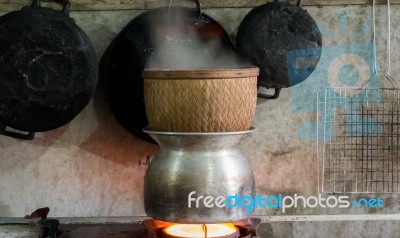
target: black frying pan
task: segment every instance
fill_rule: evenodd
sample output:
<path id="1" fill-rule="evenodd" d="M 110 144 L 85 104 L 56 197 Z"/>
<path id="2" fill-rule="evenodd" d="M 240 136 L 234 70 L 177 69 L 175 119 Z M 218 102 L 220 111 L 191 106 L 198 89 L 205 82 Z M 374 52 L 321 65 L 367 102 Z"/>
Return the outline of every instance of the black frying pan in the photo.
<path id="1" fill-rule="evenodd" d="M 106 58 L 105 75 L 106 88 L 112 111 L 116 118 L 123 127 L 136 136 L 150 142 L 154 142 L 147 134 L 142 132 L 143 127 L 148 126 L 144 102 L 142 72 L 147 64 L 152 61 L 149 67 L 156 68 L 176 68 L 187 62 L 201 62 L 195 60 L 199 59 L 203 62 L 209 62 L 208 67 L 216 67 L 212 63 L 216 58 L 223 57 L 232 59 L 236 57 L 234 47 L 229 36 L 221 25 L 209 16 L 201 12 L 200 3 L 196 0 L 196 9 L 176 6 L 156 8 L 145 12 L 133 19 L 119 34 L 110 45 L 103 58 Z M 184 57 L 180 60 L 187 50 L 191 51 L 196 56 L 188 60 Z M 221 61 L 219 67 L 227 66 L 233 63 L 228 61 Z M 172 44 L 160 50 L 156 48 L 161 44 Z M 162 56 L 166 58 L 172 60 L 161 60 Z M 212 49 L 204 47 L 213 45 Z"/>
<path id="2" fill-rule="evenodd" d="M 249 60 L 261 70 L 258 79 L 258 86 L 262 87 L 275 89 L 275 95 L 258 94 L 260 98 L 274 99 L 278 98 L 281 88 L 290 87 L 302 82 L 313 72 L 319 61 L 321 55 L 322 41 L 321 35 L 317 25 L 313 19 L 301 6 L 301 0 L 298 0 L 296 5 L 275 0 L 275 1 L 253 8 L 245 17 L 239 26 L 236 38 L 236 48 L 238 53 L 245 58 Z M 293 69 L 290 75 L 289 68 Z"/>
<path id="3" fill-rule="evenodd" d="M 28 139 L 33 139 L 33 132 L 52 130 L 69 122 L 87 105 L 93 94 L 96 86 L 98 75 L 98 63 L 94 48 L 86 35 L 68 15 L 69 1 L 61 1 L 64 8 L 60 11 L 40 7 L 40 0 L 34 0 L 31 6 L 25 7 L 18 11 L 11 12 L 0 17 L 0 133 L 11 136 Z M 26 135 L 9 131 L 7 127 L 30 133 Z"/>

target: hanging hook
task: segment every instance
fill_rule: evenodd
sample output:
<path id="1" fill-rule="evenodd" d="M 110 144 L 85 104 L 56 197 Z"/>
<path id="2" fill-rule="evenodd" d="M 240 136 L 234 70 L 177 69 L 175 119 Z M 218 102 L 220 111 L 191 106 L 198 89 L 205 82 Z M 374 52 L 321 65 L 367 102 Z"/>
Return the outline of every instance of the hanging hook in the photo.
<path id="1" fill-rule="evenodd" d="M 373 0 L 372 4 L 372 8 L 373 34 L 372 45 L 373 63 L 373 76 L 371 77 L 367 80 L 361 85 L 361 88 L 366 88 L 369 82 L 374 79 L 378 75 L 377 64 L 377 58 L 376 39 L 376 0 Z"/>
<path id="2" fill-rule="evenodd" d="M 31 4 L 31 7 L 36 7 L 40 6 L 40 4 L 41 0 L 33 0 Z"/>
<path id="3" fill-rule="evenodd" d="M 168 8 L 168 14 L 170 14 L 170 10 L 172 5 L 173 0 L 170 0 Z"/>
<path id="4" fill-rule="evenodd" d="M 71 4 L 69 0 L 65 0 L 63 2 L 62 1 L 63 7 L 61 11 L 66 15 L 69 16 L 69 11 Z"/>
<path id="5" fill-rule="evenodd" d="M 391 67 L 391 5 L 390 0 L 387 0 L 387 12 L 388 10 L 387 19 L 387 45 L 386 50 L 387 48 L 386 57 L 386 61 L 385 78 L 390 82 L 393 87 L 398 88 L 400 87 L 400 82 L 390 75 Z"/>
<path id="6" fill-rule="evenodd" d="M 400 87 L 400 85 L 399 81 L 394 78 L 390 73 L 391 65 L 391 15 L 390 0 L 387 0 L 387 12 L 388 10 L 387 19 L 387 48 L 386 61 L 387 66 L 385 70 L 385 78 L 390 82 L 393 87 L 398 88 Z"/>
<path id="7" fill-rule="evenodd" d="M 189 0 L 187 1 L 193 2 L 195 3 L 197 12 L 198 12 L 199 16 L 200 19 L 202 13 L 201 4 L 199 0 Z M 168 13 L 169 15 L 170 11 L 172 4 L 173 0 L 170 0 L 168 9 Z"/>

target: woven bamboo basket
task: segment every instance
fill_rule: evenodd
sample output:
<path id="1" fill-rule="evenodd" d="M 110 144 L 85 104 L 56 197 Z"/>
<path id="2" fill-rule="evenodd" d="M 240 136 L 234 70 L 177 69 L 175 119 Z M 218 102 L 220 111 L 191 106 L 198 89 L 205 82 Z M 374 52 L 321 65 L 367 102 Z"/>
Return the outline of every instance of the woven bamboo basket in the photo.
<path id="1" fill-rule="evenodd" d="M 149 129 L 154 131 L 177 132 L 225 132 L 249 130 L 254 116 L 257 97 L 257 78 L 259 71 L 257 67 L 246 67 L 248 68 L 222 69 L 173 70 L 147 69 L 143 72 L 144 82 L 144 97 L 147 117 L 149 124 Z"/>

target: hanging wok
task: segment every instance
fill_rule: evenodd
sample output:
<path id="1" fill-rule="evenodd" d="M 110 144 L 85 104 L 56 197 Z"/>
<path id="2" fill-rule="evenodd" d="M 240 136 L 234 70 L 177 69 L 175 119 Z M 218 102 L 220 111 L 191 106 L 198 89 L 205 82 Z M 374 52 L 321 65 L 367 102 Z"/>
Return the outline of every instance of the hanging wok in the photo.
<path id="1" fill-rule="evenodd" d="M 28 139 L 33 139 L 34 132 L 52 130 L 69 122 L 87 105 L 96 88 L 98 69 L 97 58 L 92 44 L 87 36 L 68 15 L 70 1 L 56 1 L 64 5 L 61 11 L 40 7 L 40 0 L 34 0 L 31 5 L 18 11 L 11 12 L 0 17 L 0 133 L 10 136 Z M 30 132 L 27 134 L 17 133 L 13 130 L 8 130 L 8 127 L 21 131 Z"/>
<path id="2" fill-rule="evenodd" d="M 276 89 L 274 95 L 259 94 L 259 97 L 270 99 L 274 99 L 278 98 L 281 88 L 290 87 L 302 82 L 313 72 L 319 61 L 322 50 L 322 40 L 320 32 L 316 23 L 313 19 L 301 6 L 301 0 L 295 5 L 275 0 L 275 1 L 253 8 L 245 17 L 240 24 L 236 38 L 236 48 L 238 53 L 243 57 L 247 59 L 260 69 L 260 73 L 258 79 L 258 86 L 261 87 Z"/>
<path id="3" fill-rule="evenodd" d="M 200 2 L 196 0 L 196 9 L 178 6 L 164 7 L 149 10 L 134 18 L 118 35 L 110 45 L 103 58 L 106 57 L 105 76 L 106 89 L 113 114 L 118 121 L 123 127 L 136 136 L 150 142 L 154 142 L 147 134 L 142 132 L 143 127 L 148 125 L 145 111 L 142 73 L 145 67 L 171 69 L 176 69 L 184 67 L 206 67 L 210 68 L 217 67 L 229 67 L 235 63 L 236 55 L 233 44 L 229 36 L 221 25 L 209 16 L 201 12 Z M 219 59 L 219 65 L 215 65 L 215 59 Z"/>

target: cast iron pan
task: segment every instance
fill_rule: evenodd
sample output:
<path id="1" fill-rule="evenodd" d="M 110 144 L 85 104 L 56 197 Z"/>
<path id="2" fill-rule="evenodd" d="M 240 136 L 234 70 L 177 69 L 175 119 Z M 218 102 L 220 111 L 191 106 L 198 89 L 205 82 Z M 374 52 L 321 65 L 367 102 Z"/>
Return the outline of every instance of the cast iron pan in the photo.
<path id="1" fill-rule="evenodd" d="M 236 40 L 236 48 L 238 53 L 249 60 L 261 70 L 258 79 L 258 87 L 275 88 L 275 94 L 271 95 L 259 94 L 259 97 L 271 99 L 278 98 L 281 88 L 290 87 L 302 82 L 314 71 L 320 59 L 322 46 L 322 40 L 320 32 L 317 25 L 313 19 L 301 6 L 301 0 L 298 0 L 297 5 L 276 1 L 256 7 L 249 12 L 242 21 L 238 29 Z M 293 70 L 289 76 L 289 68 Z"/>
<path id="2" fill-rule="evenodd" d="M 214 58 L 223 57 L 234 59 L 236 55 L 231 39 L 222 26 L 206 14 L 201 13 L 200 3 L 196 1 L 197 9 L 176 6 L 156 8 L 145 12 L 133 19 L 119 34 L 110 45 L 103 58 L 106 58 L 105 75 L 106 88 L 112 111 L 115 117 L 123 127 L 136 136 L 150 142 L 154 142 L 142 129 L 149 124 L 145 113 L 142 72 L 146 66 L 154 68 L 175 69 L 188 62 L 197 63 L 206 62 L 210 63 L 209 67 L 217 67 L 212 64 Z M 233 63 L 228 61 L 222 61 L 221 67 L 227 66 Z M 191 51 L 194 56 L 188 60 L 186 52 Z M 160 48 L 159 44 L 165 44 L 169 46 Z M 162 56 L 166 56 L 167 60 L 162 60 Z"/>
<path id="3" fill-rule="evenodd" d="M 33 139 L 33 132 L 52 130 L 65 124 L 72 120 L 88 103 L 95 90 L 98 74 L 98 63 L 94 49 L 89 39 L 85 34 L 68 15 L 69 1 L 61 1 L 64 7 L 61 11 L 40 7 L 40 0 L 34 0 L 31 6 L 25 7 L 18 11 L 11 12 L 0 17 L 0 133 L 11 136 L 29 139 Z M 10 127 L 22 131 L 30 132 L 26 135 L 12 132 L 5 128 Z"/>

